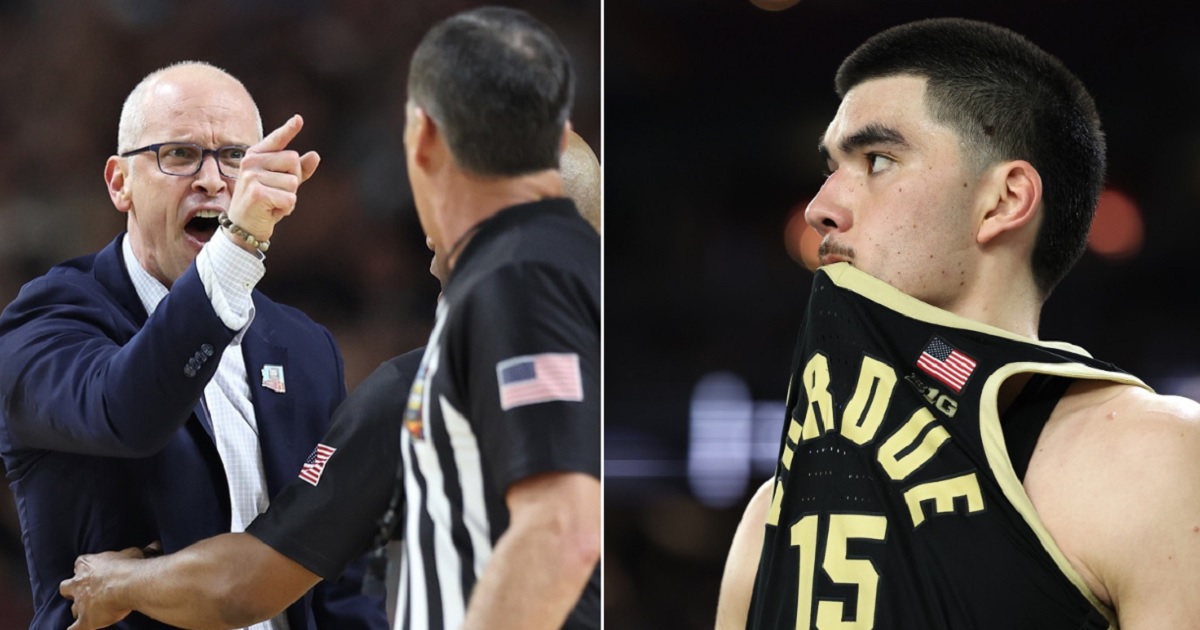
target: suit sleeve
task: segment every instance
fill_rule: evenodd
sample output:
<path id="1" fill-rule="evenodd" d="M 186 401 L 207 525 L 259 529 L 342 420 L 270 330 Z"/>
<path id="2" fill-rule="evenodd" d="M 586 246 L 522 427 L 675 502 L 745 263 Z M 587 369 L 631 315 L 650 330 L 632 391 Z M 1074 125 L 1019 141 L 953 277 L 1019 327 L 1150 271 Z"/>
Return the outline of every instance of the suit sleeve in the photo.
<path id="1" fill-rule="evenodd" d="M 397 479 L 404 408 L 423 350 L 416 350 L 385 363 L 364 381 L 337 410 L 330 430 L 321 443 L 333 450 L 316 482 L 302 478 L 295 479 L 273 500 L 268 510 L 251 523 L 247 532 L 324 579 L 331 580 L 342 574 L 349 563 L 368 550 L 378 530 L 378 521 L 387 509 Z"/>
<path id="2" fill-rule="evenodd" d="M 97 280 L 85 275 L 53 274 L 28 283 L 0 318 L 0 403 L 7 426 L 7 449 L 34 448 L 93 455 L 135 457 L 153 454 L 187 421 L 234 335 L 216 315 L 193 265 L 174 285 L 171 291 L 140 330 Z"/>

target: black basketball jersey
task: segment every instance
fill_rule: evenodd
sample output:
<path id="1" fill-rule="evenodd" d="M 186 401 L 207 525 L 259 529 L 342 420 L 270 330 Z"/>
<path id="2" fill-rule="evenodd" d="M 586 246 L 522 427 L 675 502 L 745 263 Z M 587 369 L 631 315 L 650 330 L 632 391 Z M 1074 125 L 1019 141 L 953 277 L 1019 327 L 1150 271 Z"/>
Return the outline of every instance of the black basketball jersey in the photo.
<path id="1" fill-rule="evenodd" d="M 1091 593 L 1040 522 L 1012 464 L 997 404 L 999 386 L 1019 372 L 1104 380 L 1143 386 L 1142 382 L 1068 344 L 1038 342 L 968 320 L 916 300 L 844 263 L 823 268 L 816 274 L 789 387 L 786 419 L 762 554 L 748 619 L 748 628 L 967 629 L 1073 630 L 1115 628 L 1114 616 Z"/>

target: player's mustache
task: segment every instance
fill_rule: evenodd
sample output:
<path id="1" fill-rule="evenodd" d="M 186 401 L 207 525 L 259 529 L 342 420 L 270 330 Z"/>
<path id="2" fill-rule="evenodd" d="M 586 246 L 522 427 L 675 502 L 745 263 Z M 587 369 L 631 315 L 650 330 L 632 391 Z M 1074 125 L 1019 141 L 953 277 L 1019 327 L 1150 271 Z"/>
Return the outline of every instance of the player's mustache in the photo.
<path id="1" fill-rule="evenodd" d="M 854 250 L 850 247 L 841 245 L 826 239 L 820 243 L 818 251 L 818 257 L 823 258 L 829 255 L 835 255 L 852 260 L 854 257 Z"/>

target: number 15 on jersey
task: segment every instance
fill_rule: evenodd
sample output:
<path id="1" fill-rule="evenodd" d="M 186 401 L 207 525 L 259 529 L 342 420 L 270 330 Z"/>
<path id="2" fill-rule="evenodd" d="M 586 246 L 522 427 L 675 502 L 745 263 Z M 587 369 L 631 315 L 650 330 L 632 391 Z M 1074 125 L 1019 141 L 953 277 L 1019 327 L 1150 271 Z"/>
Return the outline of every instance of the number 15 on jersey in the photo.
<path id="1" fill-rule="evenodd" d="M 797 548 L 799 566 L 796 620 L 796 630 L 870 630 L 874 625 L 880 573 L 870 559 L 850 557 L 848 543 L 853 540 L 884 542 L 888 521 L 881 515 L 835 513 L 826 515 L 810 514 L 802 517 L 790 526 L 790 546 Z M 817 599 L 815 595 L 818 564 L 825 575 L 835 583 L 853 586 L 857 591 L 852 615 L 847 615 L 846 602 L 832 599 Z M 825 544 L 820 546 L 822 528 L 826 531 Z"/>

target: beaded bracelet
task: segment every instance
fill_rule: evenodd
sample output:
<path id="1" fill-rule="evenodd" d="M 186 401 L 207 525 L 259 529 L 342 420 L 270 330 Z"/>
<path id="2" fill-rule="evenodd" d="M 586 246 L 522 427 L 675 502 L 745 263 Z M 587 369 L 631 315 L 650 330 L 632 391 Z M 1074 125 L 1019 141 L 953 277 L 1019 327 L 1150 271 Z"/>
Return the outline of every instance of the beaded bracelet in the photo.
<path id="1" fill-rule="evenodd" d="M 242 228 L 233 223 L 226 213 L 221 213 L 218 217 L 219 224 L 234 235 L 241 238 L 263 253 L 267 252 L 270 245 L 270 241 L 264 240 L 260 241 Z"/>

